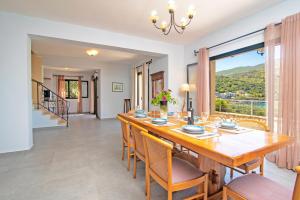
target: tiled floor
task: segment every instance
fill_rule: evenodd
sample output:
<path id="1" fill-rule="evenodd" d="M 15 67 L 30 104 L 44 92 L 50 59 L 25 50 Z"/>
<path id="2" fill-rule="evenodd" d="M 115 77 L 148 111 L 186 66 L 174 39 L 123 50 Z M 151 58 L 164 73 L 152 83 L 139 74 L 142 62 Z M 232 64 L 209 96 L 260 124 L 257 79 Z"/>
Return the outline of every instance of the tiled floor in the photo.
<path id="1" fill-rule="evenodd" d="M 121 140 L 119 123 L 115 120 L 96 120 L 91 116 L 87 116 L 72 117 L 70 128 L 59 128 L 34 130 L 34 146 L 32 150 L 28 151 L 4 154 L 0 154 L 0 200 L 7 200 L 83 200 L 116 200 L 120 199 L 124 200 L 145 199 L 144 192 L 144 165 L 139 162 L 138 167 L 137 179 L 132 179 L 132 171 L 128 172 L 126 168 L 127 161 L 121 161 Z M 267 163 L 265 171 L 266 176 L 275 180 L 288 187 L 292 188 L 295 180 L 295 175 L 292 171 L 279 169 L 271 163 Z M 151 185 L 152 193 L 152 199 L 166 199 L 166 192 L 154 182 Z M 180 199 L 188 193 L 192 193 L 193 190 L 183 192 L 174 193 L 174 199 Z"/>

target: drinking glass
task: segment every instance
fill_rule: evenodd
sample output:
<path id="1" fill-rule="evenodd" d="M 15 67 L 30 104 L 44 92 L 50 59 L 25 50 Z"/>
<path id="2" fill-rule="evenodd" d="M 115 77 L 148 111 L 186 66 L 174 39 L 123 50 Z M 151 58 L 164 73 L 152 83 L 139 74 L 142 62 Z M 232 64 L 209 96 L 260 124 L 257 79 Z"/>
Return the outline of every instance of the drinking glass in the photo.
<path id="1" fill-rule="evenodd" d="M 218 133 L 218 129 L 220 128 L 221 124 L 222 121 L 220 117 L 216 117 L 218 118 L 215 118 L 214 122 L 213 125 L 214 123 L 214 128 L 213 132 L 216 133 Z"/>
<path id="2" fill-rule="evenodd" d="M 206 122 L 207 121 L 209 116 L 208 112 L 202 112 L 201 114 L 201 118 L 203 122 Z"/>

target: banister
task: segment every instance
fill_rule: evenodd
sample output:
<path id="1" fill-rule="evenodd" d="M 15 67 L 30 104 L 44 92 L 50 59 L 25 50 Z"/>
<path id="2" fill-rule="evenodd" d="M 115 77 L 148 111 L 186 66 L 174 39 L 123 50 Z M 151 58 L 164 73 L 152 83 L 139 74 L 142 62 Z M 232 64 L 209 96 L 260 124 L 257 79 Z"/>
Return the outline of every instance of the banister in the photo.
<path id="1" fill-rule="evenodd" d="M 45 88 L 50 91 L 58 97 L 64 100 L 65 102 L 66 100 L 65 99 L 56 93 L 51 90 L 47 87 L 41 82 L 38 81 L 34 79 L 32 79 L 32 81 L 38 83 L 38 84 L 43 86 Z"/>
<path id="2" fill-rule="evenodd" d="M 68 128 L 69 114 L 69 110 L 70 102 L 65 99 L 56 93 L 51 90 L 40 82 L 34 79 L 32 79 L 32 82 L 36 83 L 37 87 L 37 106 L 39 110 L 39 106 L 40 106 L 57 116 L 62 119 L 66 121 L 66 124 Z M 45 100 L 44 93 L 45 90 L 48 90 L 50 93 L 51 94 L 48 100 Z M 39 87 L 41 87 L 43 93 L 39 94 Z M 43 102 L 40 102 L 40 97 L 43 97 Z M 50 97 L 52 100 L 53 101 L 48 101 L 50 100 Z M 44 106 L 47 105 L 47 104 L 44 103 L 48 103 L 48 106 Z M 53 99 L 52 97 L 54 97 L 54 102 Z M 51 107 L 50 105 L 51 102 Z"/>

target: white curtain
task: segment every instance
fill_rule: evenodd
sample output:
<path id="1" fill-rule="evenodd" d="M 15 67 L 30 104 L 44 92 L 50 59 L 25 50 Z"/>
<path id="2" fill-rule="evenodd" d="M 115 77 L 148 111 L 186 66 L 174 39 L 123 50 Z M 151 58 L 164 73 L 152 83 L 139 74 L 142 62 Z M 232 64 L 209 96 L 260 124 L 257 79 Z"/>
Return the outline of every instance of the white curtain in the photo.
<path id="1" fill-rule="evenodd" d="M 149 78 L 148 73 L 148 71 L 149 65 L 145 63 L 144 65 L 143 63 L 142 69 L 143 85 L 142 104 L 144 110 L 147 111 L 148 111 L 148 76 Z"/>
<path id="2" fill-rule="evenodd" d="M 131 83 L 131 108 L 134 109 L 136 108 L 137 104 L 137 69 L 134 65 L 131 70 L 131 78 L 132 76 Z"/>
<path id="3" fill-rule="evenodd" d="M 146 63 L 139 67 L 133 67 L 131 71 L 132 76 L 131 87 L 131 101 L 132 109 L 134 109 L 138 106 L 141 106 L 145 111 L 148 111 L 148 103 L 149 105 L 148 98 L 148 82 L 149 72 L 148 74 L 149 64 L 146 64 Z M 138 73 L 141 73 L 142 75 L 142 80 L 139 86 L 141 93 L 141 99 L 139 99 L 139 105 L 138 104 L 138 83 L 139 85 L 138 78 Z"/>

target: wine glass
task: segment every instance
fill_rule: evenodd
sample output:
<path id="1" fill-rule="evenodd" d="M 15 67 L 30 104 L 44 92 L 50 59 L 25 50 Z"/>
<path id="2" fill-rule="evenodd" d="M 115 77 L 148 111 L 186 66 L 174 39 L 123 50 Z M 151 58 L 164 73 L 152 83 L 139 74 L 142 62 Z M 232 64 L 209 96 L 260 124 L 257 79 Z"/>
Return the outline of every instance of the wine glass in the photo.
<path id="1" fill-rule="evenodd" d="M 202 112 L 201 114 L 201 118 L 203 122 L 206 122 L 207 121 L 209 116 L 208 112 Z"/>
<path id="2" fill-rule="evenodd" d="M 218 133 L 218 129 L 220 128 L 222 119 L 220 117 L 216 117 L 218 118 L 215 118 L 214 123 L 214 128 L 213 132 L 216 133 Z"/>

